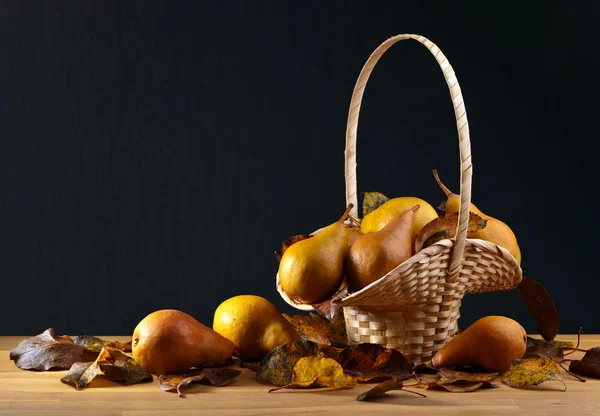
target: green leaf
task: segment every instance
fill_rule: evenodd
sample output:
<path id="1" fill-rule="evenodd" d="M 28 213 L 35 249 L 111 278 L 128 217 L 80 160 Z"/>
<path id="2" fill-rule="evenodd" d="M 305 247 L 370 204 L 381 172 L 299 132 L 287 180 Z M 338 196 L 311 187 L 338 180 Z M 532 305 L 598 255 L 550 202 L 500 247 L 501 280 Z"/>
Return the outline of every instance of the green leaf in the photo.
<path id="1" fill-rule="evenodd" d="M 373 211 L 380 207 L 382 205 L 390 199 L 382 194 L 378 192 L 364 192 L 363 195 L 363 218 Z"/>

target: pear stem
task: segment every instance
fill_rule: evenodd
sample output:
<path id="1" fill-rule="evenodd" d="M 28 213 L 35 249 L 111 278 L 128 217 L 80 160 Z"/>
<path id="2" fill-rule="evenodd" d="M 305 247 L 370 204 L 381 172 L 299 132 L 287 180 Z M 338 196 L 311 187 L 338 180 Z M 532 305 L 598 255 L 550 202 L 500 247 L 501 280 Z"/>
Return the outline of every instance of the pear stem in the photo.
<path id="1" fill-rule="evenodd" d="M 415 206 L 410 209 L 414 212 L 415 212 L 420 208 L 420 204 L 416 204 Z"/>
<path id="2" fill-rule="evenodd" d="M 434 177 L 436 180 L 441 189 L 443 190 L 447 197 L 453 194 L 441 181 L 437 172 L 438 171 L 434 169 L 432 172 L 433 172 Z"/>
<path id="3" fill-rule="evenodd" d="M 347 207 L 344 213 L 340 219 L 339 222 L 342 223 L 347 219 L 351 210 L 354 206 L 351 202 Z"/>
<path id="4" fill-rule="evenodd" d="M 348 219 L 355 225 L 359 227 L 360 227 L 361 223 L 359 220 L 355 218 L 350 215 L 348 215 Z"/>

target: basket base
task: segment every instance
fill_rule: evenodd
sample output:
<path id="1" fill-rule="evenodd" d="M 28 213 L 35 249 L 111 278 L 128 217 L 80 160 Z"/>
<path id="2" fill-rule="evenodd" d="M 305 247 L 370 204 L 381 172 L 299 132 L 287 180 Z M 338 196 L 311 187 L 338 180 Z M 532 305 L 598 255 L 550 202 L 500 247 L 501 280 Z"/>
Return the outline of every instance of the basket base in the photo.
<path id="1" fill-rule="evenodd" d="M 399 308 L 364 306 L 347 306 L 343 308 L 346 325 L 346 330 L 349 344 L 368 343 L 375 343 L 401 352 L 411 364 L 416 364 L 430 360 L 432 355 L 450 340 L 458 330 L 457 321 L 460 316 L 460 309 L 462 297 L 448 296 L 443 303 L 410 305 Z"/>

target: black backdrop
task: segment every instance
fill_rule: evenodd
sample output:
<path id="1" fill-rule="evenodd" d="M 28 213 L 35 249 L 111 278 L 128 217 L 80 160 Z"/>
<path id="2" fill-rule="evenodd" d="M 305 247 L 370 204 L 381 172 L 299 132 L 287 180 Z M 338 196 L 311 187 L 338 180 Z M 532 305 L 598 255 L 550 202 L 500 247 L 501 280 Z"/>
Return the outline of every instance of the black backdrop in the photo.
<path id="1" fill-rule="evenodd" d="M 213 310 L 227 297 L 250 293 L 265 296 L 283 311 L 292 312 L 275 291 L 276 262 L 272 251 L 292 234 L 310 232 L 337 219 L 344 208 L 344 131 L 351 91 L 365 59 L 384 40 L 397 33 L 420 33 L 435 41 L 449 59 L 461 83 L 470 123 L 474 167 L 473 200 L 482 210 L 507 222 L 516 233 L 523 252 L 523 272 L 547 286 L 561 314 L 561 332 L 600 332 L 600 324 L 592 313 L 598 289 L 596 193 L 598 68 L 596 9 L 550 2 L 524 2 L 518 6 L 433 2 L 429 6 L 398 2 L 216 2 L 177 4 L 166 2 L 1 2 L 0 6 L 0 277 L 0 335 L 36 334 L 51 326 L 63 333 L 128 334 L 144 315 L 161 308 L 180 308 L 211 326 Z M 437 206 L 444 198 L 430 172 L 436 167 L 449 187 L 457 191 L 459 175 L 457 138 L 449 94 L 438 66 L 424 47 L 413 41 L 399 43 L 382 58 L 368 86 L 361 116 L 358 144 L 358 191 L 377 190 L 391 196 L 417 195 Z M 529 332 L 537 330 L 515 291 L 465 297 L 459 324 L 464 327 L 485 314 L 503 314 L 520 320 Z"/>

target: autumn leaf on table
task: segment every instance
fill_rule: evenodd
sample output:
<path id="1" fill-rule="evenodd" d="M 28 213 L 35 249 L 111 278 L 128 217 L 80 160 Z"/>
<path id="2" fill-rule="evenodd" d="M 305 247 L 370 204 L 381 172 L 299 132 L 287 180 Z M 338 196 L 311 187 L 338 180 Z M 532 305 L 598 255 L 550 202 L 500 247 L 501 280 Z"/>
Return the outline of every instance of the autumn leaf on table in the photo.
<path id="1" fill-rule="evenodd" d="M 503 374 L 503 382 L 512 387 L 526 388 L 536 386 L 544 382 L 557 381 L 562 383 L 566 389 L 566 385 L 563 380 L 558 367 L 555 361 L 549 358 L 542 357 L 534 358 L 516 360 L 513 364 L 512 369 Z"/>
<path id="2" fill-rule="evenodd" d="M 181 392 L 181 388 L 186 386 L 193 382 L 204 382 L 213 386 L 221 387 L 231 383 L 233 380 L 241 374 L 240 370 L 225 368 L 205 368 L 201 369 L 193 369 L 186 373 L 173 375 L 163 375 L 159 376 L 159 387 L 164 391 L 177 391 L 180 397 L 183 397 L 183 393 Z"/>
<path id="3" fill-rule="evenodd" d="M 10 352 L 10 359 L 14 361 L 16 366 L 22 369 L 27 370 L 45 371 L 54 370 L 67 370 L 71 368 L 73 364 L 80 362 L 93 362 L 98 356 L 98 352 L 90 350 L 83 346 L 75 344 L 71 338 L 67 336 L 57 336 L 53 328 L 49 328 L 41 334 L 34 337 L 23 340 L 17 347 Z"/>
<path id="4" fill-rule="evenodd" d="M 521 283 L 517 287 L 518 292 L 522 299 L 527 309 L 533 318 L 540 333 L 545 340 L 549 341 L 553 340 L 558 332 L 559 326 L 559 314 L 547 290 L 539 282 L 523 276 Z"/>
<path id="5" fill-rule="evenodd" d="M 311 316 L 301 315 L 295 315 L 284 313 L 283 315 L 294 327 L 303 339 L 326 345 L 331 345 L 331 339 L 329 335 L 330 332 L 328 322 L 323 317 L 322 321 Z"/>
<path id="6" fill-rule="evenodd" d="M 325 357 L 304 357 L 297 361 L 293 369 L 292 383 L 285 386 L 270 390 L 269 392 L 275 391 L 284 388 L 302 388 L 325 387 L 336 389 L 351 388 L 356 385 L 356 380 L 350 376 L 346 375 L 338 362 L 331 358 Z"/>
<path id="7" fill-rule="evenodd" d="M 336 357 L 338 353 L 330 347 L 307 340 L 301 340 L 278 346 L 272 350 L 265 356 L 261 362 L 256 376 L 257 380 L 277 386 L 286 386 L 292 383 L 294 366 L 301 358 L 308 357 Z"/>
<path id="8" fill-rule="evenodd" d="M 73 364 L 68 374 L 61 379 L 62 383 L 71 384 L 78 390 L 88 386 L 100 372 L 104 373 L 107 379 L 120 382 L 126 385 L 136 384 L 148 381 L 152 381 L 152 376 L 140 366 L 136 363 L 134 359 L 121 351 L 116 349 L 107 348 L 103 348 L 94 362 L 82 362 Z"/>
<path id="9" fill-rule="evenodd" d="M 458 221 L 458 213 L 449 213 L 431 221 L 424 226 L 415 239 L 414 248 L 414 252 L 417 253 L 421 250 L 441 240 L 455 238 Z M 471 212 L 469 217 L 469 221 L 467 233 L 467 238 L 472 238 L 474 233 L 486 227 L 488 221 Z"/>
<path id="10" fill-rule="evenodd" d="M 390 199 L 382 194 L 378 192 L 363 192 L 363 201 L 362 206 L 363 214 L 363 218 L 373 211 L 380 207 L 382 205 Z"/>
<path id="11" fill-rule="evenodd" d="M 125 352 L 131 352 L 131 341 L 125 343 L 121 343 L 117 341 L 112 342 L 110 341 L 106 341 L 94 336 L 82 335 L 84 336 L 78 336 L 73 339 L 74 343 L 85 347 L 91 350 L 100 352 L 102 349 L 104 347 L 121 350 Z"/>
<path id="12" fill-rule="evenodd" d="M 563 349 L 557 346 L 555 343 L 543 342 L 537 342 L 532 344 L 528 344 L 524 357 L 525 358 L 545 357 L 550 359 L 558 363 L 562 363 L 564 359 L 564 353 Z"/>
<path id="13" fill-rule="evenodd" d="M 600 378 L 600 347 L 596 347 L 588 350 L 585 354 L 583 358 L 579 360 L 575 360 L 570 363 L 569 370 L 574 373 L 585 376 L 596 378 Z"/>
<path id="14" fill-rule="evenodd" d="M 527 348 L 531 347 L 533 345 L 540 343 L 549 343 L 554 345 L 560 348 L 563 348 L 570 349 L 574 347 L 574 343 L 570 341 L 566 341 L 558 340 L 554 339 L 550 341 L 546 341 L 542 339 L 538 339 L 527 336 Z"/>
<path id="15" fill-rule="evenodd" d="M 451 392 L 470 392 L 475 391 L 481 388 L 496 388 L 497 386 L 491 383 L 491 380 L 498 376 L 498 373 L 476 373 L 450 370 L 450 369 L 443 368 L 439 370 L 437 379 L 424 386 L 427 389 L 444 389 Z"/>
<path id="16" fill-rule="evenodd" d="M 413 376 L 412 369 L 405 357 L 399 351 L 387 348 L 377 344 L 364 343 L 347 346 L 339 354 L 337 360 L 341 365 L 345 372 L 352 375 L 359 381 L 369 381 L 390 378 L 407 379 Z"/>

